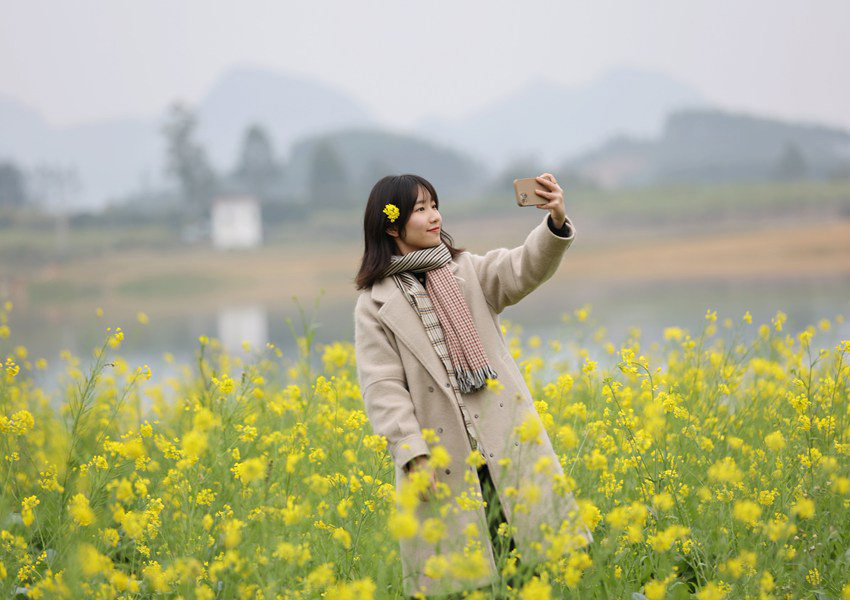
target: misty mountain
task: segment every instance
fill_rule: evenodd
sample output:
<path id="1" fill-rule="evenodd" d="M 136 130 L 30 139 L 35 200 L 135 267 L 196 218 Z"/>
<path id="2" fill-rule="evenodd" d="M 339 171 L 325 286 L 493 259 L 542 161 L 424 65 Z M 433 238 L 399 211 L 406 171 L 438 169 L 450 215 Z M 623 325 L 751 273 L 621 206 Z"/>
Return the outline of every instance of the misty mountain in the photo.
<path id="1" fill-rule="evenodd" d="M 850 174 L 850 132 L 817 124 L 789 122 L 729 111 L 693 109 L 675 111 L 667 118 L 661 135 L 653 139 L 640 139 L 628 136 L 616 136 L 590 151 L 561 165 L 564 170 L 573 170 L 603 185 L 609 186 L 664 182 L 750 181 L 787 178 L 825 178 Z"/>
<path id="2" fill-rule="evenodd" d="M 523 84 L 513 93 L 458 119 L 430 118 L 421 120 L 416 129 L 420 133 L 478 156 L 494 169 L 501 168 L 510 161 L 523 157 L 529 157 L 536 162 L 553 164 L 571 157 L 614 135 L 658 136 L 667 113 L 678 108 L 708 105 L 701 92 L 667 76 L 642 69 L 614 68 L 585 86 L 563 86 L 541 78 L 535 78 Z"/>
<path id="3" fill-rule="evenodd" d="M 164 183 L 166 145 L 162 133 L 167 107 L 158 116 L 95 121 L 68 127 L 52 126 L 36 111 L 12 100 L 0 98 L 0 160 L 11 160 L 27 170 L 41 164 L 76 166 L 84 187 L 74 203 L 78 208 L 98 208 L 109 201 L 140 189 L 158 187 Z M 300 137 L 352 125 L 373 126 L 376 122 L 358 102 L 318 82 L 257 69 L 233 69 L 223 76 L 196 107 L 198 122 L 198 137 L 205 145 L 215 167 L 224 172 L 233 167 L 245 131 L 252 123 L 260 123 L 271 133 L 278 156 L 285 156 L 293 142 Z"/>
<path id="4" fill-rule="evenodd" d="M 212 88 L 197 107 L 199 139 L 204 142 L 215 165 L 220 168 L 229 168 L 235 163 L 240 143 L 247 127 L 255 123 L 261 125 L 270 135 L 279 158 L 286 158 L 294 142 L 300 138 L 349 127 L 379 127 L 380 123 L 368 109 L 352 98 L 326 84 L 293 75 L 253 68 L 237 68 L 227 72 Z"/>
<path id="5" fill-rule="evenodd" d="M 145 178 L 150 184 L 160 177 L 164 146 L 154 121 L 141 118 L 114 119 L 69 126 L 55 126 L 48 123 L 40 113 L 8 99 L 0 99 L 0 160 L 12 160 L 28 170 L 43 165 L 75 167 L 82 184 L 82 189 L 68 200 L 76 206 L 100 205 L 108 198 L 145 185 Z"/>
<path id="6" fill-rule="evenodd" d="M 405 135 L 392 134 L 361 103 L 329 85 L 306 78 L 255 68 L 236 68 L 225 73 L 196 105 L 199 138 L 219 173 L 229 173 L 234 166 L 246 128 L 257 123 L 268 132 L 278 161 L 285 162 L 287 188 L 298 191 L 309 185 L 313 147 L 323 137 L 343 163 L 339 177 L 349 177 L 355 186 L 387 172 L 417 171 L 439 180 L 442 189 L 452 189 L 457 180 L 471 183 L 525 159 L 528 164 L 552 165 L 575 159 L 595 179 L 623 182 L 678 176 L 688 177 L 712 163 L 721 173 L 734 167 L 735 161 L 766 165 L 777 159 L 800 168 L 806 161 L 827 167 L 835 147 L 842 148 L 844 134 L 790 125 L 777 128 L 774 121 L 759 122 L 728 118 L 720 122 L 709 116 L 665 119 L 670 112 L 698 109 L 705 102 L 698 91 L 664 75 L 637 69 L 617 68 L 585 86 L 561 86 L 539 78 L 523 84 L 514 92 L 459 119 L 429 118 Z M 0 160 L 11 160 L 27 171 L 40 164 L 76 166 L 84 188 L 69 200 L 80 208 L 95 208 L 140 191 L 157 189 L 163 186 L 166 146 L 162 131 L 168 105 L 159 115 L 97 121 L 65 127 L 52 126 L 36 111 L 12 100 L 0 98 Z M 797 144 L 777 149 L 781 139 Z M 579 154 L 596 147 L 592 154 Z"/>

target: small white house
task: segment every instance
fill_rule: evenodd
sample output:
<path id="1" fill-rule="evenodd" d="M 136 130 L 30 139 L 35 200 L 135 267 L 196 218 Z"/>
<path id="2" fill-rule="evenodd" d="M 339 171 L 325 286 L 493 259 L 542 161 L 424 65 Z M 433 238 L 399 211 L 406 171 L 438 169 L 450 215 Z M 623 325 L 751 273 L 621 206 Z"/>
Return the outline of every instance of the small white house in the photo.
<path id="1" fill-rule="evenodd" d="M 250 248 L 259 246 L 262 241 L 262 224 L 260 204 L 256 197 L 249 195 L 224 195 L 214 199 L 212 207 L 211 220 L 211 232 L 212 242 L 215 247 L 223 249 L 236 248 Z"/>

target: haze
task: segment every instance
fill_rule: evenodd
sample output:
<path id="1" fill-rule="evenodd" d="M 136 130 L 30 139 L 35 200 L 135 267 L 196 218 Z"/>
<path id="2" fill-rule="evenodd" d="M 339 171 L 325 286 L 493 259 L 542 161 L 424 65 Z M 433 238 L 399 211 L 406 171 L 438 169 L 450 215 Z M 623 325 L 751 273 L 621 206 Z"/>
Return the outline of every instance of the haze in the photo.
<path id="1" fill-rule="evenodd" d="M 221 73 L 237 65 L 250 65 L 311 76 L 361 100 L 390 127 L 406 128 L 425 116 L 461 116 L 515 89 L 518 83 L 543 76 L 563 85 L 582 85 L 609 67 L 626 66 L 655 70 L 694 86 L 720 107 L 783 118 L 809 120 L 850 128 L 850 78 L 848 74 L 850 4 L 839 0 L 810 3 L 788 1 L 596 2 L 591 3 L 531 1 L 408 2 L 348 1 L 293 2 L 147 1 L 143 3 L 123 0 L 62 2 L 1 0 L 4 18 L 0 20 L 0 95 L 35 108 L 52 124 L 64 125 L 113 117 L 161 115 L 167 104 L 177 99 L 192 102 L 201 98 Z"/>

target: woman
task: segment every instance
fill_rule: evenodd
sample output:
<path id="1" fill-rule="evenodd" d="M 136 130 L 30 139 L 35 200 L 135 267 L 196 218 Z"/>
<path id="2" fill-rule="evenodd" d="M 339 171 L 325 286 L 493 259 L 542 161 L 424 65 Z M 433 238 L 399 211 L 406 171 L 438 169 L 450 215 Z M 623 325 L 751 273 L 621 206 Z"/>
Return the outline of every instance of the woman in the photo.
<path id="1" fill-rule="evenodd" d="M 452 238 L 443 230 L 437 194 L 430 182 L 416 175 L 387 176 L 374 184 L 364 214 L 365 251 L 355 282 L 360 292 L 355 309 L 355 347 L 358 376 L 366 412 L 375 433 L 385 437 L 395 466 L 396 489 L 401 492 L 413 472 L 427 468 L 431 487 L 414 509 L 418 524 L 437 517 L 442 524 L 441 535 L 422 534 L 400 539 L 404 593 L 433 595 L 490 585 L 499 579 L 492 537 L 500 518 L 511 526 L 510 548 L 516 547 L 522 565 L 542 563 L 553 535 L 575 524 L 576 544 L 592 540 L 589 531 L 577 524 L 575 500 L 565 488 L 563 471 L 537 413 L 529 391 L 502 334 L 498 315 L 552 276 L 576 233 L 565 213 L 563 192 L 553 175 L 544 172 L 536 193 L 548 202 L 537 206 L 549 213 L 520 246 L 509 250 L 501 247 L 479 256 L 453 246 Z M 480 542 L 482 561 L 455 568 L 463 559 L 463 549 Z M 481 497 L 483 488 L 488 509 L 454 499 Z M 440 499 L 448 500 L 438 512 L 435 508 Z M 469 536 L 482 529 L 485 533 L 474 540 Z"/>

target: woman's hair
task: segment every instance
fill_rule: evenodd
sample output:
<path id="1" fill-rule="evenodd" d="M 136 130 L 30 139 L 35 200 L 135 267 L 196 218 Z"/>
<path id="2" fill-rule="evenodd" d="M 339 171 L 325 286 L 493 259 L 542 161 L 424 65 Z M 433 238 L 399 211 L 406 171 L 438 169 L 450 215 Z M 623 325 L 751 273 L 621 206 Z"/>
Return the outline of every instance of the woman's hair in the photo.
<path id="1" fill-rule="evenodd" d="M 385 231 L 391 225 L 398 225 L 399 238 L 404 239 L 404 227 L 416 202 L 420 186 L 426 188 L 439 209 L 439 202 L 437 194 L 432 184 L 422 177 L 411 174 L 385 176 L 374 185 L 370 193 L 364 213 L 364 252 L 360 268 L 354 281 L 358 290 L 372 286 L 375 282 L 383 278 L 382 273 L 390 263 L 391 257 L 397 250 L 396 240 Z M 440 238 L 449 250 L 452 258 L 466 249 L 455 248 L 451 236 L 441 227 Z M 392 224 L 383 210 L 387 203 L 394 204 L 399 210 L 398 217 Z"/>

